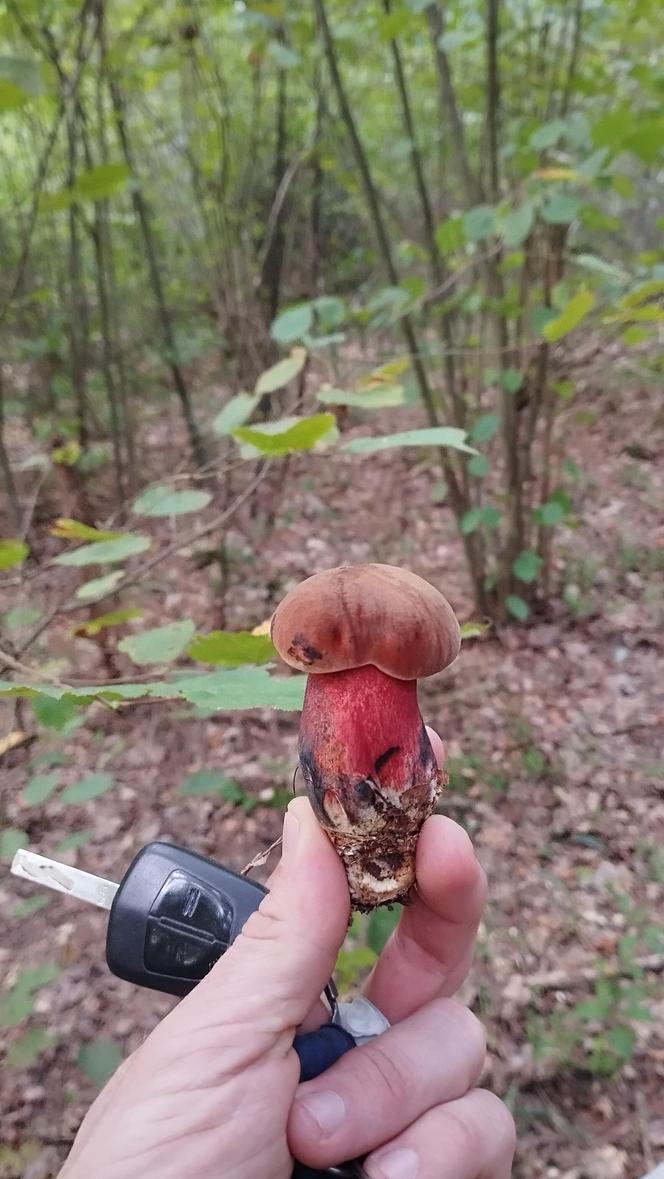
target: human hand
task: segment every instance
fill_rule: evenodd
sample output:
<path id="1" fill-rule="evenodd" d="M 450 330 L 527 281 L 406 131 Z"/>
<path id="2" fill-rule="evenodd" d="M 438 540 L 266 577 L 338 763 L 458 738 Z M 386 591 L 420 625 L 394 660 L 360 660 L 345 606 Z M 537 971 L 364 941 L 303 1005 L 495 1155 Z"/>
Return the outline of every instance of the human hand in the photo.
<path id="1" fill-rule="evenodd" d="M 464 831 L 438 815 L 425 824 L 417 851 L 418 892 L 375 968 L 365 992 L 395 1025 L 373 1042 L 348 1054 L 317 1080 L 299 1085 L 299 1063 L 292 1046 L 297 1028 L 310 1025 L 347 928 L 349 897 L 342 865 L 303 798 L 291 803 L 285 821 L 282 859 L 271 880 L 271 890 L 238 939 L 204 981 L 175 1008 L 116 1073 L 85 1118 L 60 1179 L 207 1179 L 218 1174 L 235 1179 L 290 1179 L 293 1155 L 319 1168 L 368 1152 L 365 1169 L 375 1179 L 508 1179 L 513 1146 L 512 1122 L 499 1100 L 473 1087 L 483 1066 L 484 1042 L 479 1021 L 450 997 L 465 977 L 485 894 L 485 880 Z M 328 1130 L 319 1127 L 325 1108 L 328 1112 Z M 389 1156 L 402 1170 L 389 1170 Z"/>

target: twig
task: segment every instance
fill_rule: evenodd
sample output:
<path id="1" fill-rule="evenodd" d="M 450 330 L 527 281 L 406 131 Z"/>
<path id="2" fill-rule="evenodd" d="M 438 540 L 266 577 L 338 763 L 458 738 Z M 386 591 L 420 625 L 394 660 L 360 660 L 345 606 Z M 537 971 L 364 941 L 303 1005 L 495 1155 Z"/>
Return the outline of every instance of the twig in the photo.
<path id="1" fill-rule="evenodd" d="M 253 493 L 272 465 L 268 461 L 259 473 L 229 507 L 200 528 L 171 544 L 156 554 L 110 590 L 91 602 L 75 602 L 65 605 L 70 596 L 69 590 L 49 611 L 17 650 L 14 658 L 21 656 L 49 626 L 56 616 L 75 612 L 91 604 L 97 605 L 108 598 L 114 596 L 122 590 L 138 582 L 155 566 L 202 537 L 217 529 L 229 519 Z M 0 671 L 4 657 L 0 652 Z M 4 660 L 6 666 L 12 666 Z"/>
<path id="2" fill-rule="evenodd" d="M 538 990 L 542 992 L 554 990 L 573 990 L 597 979 L 612 980 L 631 977 L 630 971 L 621 965 L 606 971 L 598 971 L 597 966 L 589 966 L 581 969 L 574 973 L 558 970 L 527 976 L 523 979 L 524 985 L 529 990 Z M 644 972 L 658 974 L 664 972 L 664 955 L 653 954 L 635 959 L 634 965 Z M 529 1002 L 529 998 L 523 1001 Z"/>
<path id="3" fill-rule="evenodd" d="M 273 850 L 280 846 L 282 842 L 281 835 L 266 849 L 258 854 L 241 870 L 240 875 L 245 876 L 249 874 L 253 869 L 264 866 Z"/>
<path id="4" fill-rule="evenodd" d="M 288 191 L 300 167 L 309 157 L 313 150 L 313 143 L 304 148 L 292 159 L 282 177 L 275 196 L 269 215 L 266 228 L 266 234 L 258 260 L 257 273 L 254 279 L 254 289 L 258 290 L 261 285 L 265 261 L 271 249 Z"/>
<path id="5" fill-rule="evenodd" d="M 29 532 L 42 488 L 50 472 L 51 467 L 43 467 L 35 486 L 30 501 L 26 507 L 23 517 L 19 537 L 20 540 L 25 540 Z"/>
<path id="6" fill-rule="evenodd" d="M 33 668 L 17 659 L 8 652 L 0 649 L 0 659 L 3 665 L 21 673 L 23 675 L 35 680 L 37 686 L 40 681 L 45 681 L 61 689 L 67 690 L 68 685 L 64 684 L 55 677 L 44 671 Z"/>

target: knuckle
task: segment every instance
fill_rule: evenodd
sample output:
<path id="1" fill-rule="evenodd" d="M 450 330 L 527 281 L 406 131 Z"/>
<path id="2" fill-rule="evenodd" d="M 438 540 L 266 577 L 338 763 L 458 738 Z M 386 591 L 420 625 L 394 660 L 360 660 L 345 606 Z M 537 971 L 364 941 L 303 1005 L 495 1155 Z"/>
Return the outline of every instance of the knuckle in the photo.
<path id="1" fill-rule="evenodd" d="M 446 1137 L 451 1138 L 459 1158 L 475 1159 L 478 1152 L 478 1129 L 463 1114 L 461 1109 L 457 1109 L 453 1106 L 445 1109 Z"/>
<path id="2" fill-rule="evenodd" d="M 486 1035 L 484 1027 L 478 1018 L 463 1004 L 457 1000 L 444 1000 L 448 1011 L 452 1016 L 454 1027 L 454 1032 L 463 1048 L 465 1065 L 467 1070 L 467 1087 L 470 1088 L 477 1080 L 483 1069 L 486 1052 Z"/>
<path id="3" fill-rule="evenodd" d="M 478 1089 L 475 1096 L 481 1100 L 483 1116 L 490 1125 L 496 1141 L 496 1152 L 502 1160 L 510 1162 L 516 1150 L 517 1140 L 517 1132 L 514 1118 L 502 1100 L 489 1090 L 483 1089 Z"/>
<path id="4" fill-rule="evenodd" d="M 401 1107 L 407 1098 L 406 1074 L 398 1059 L 378 1042 L 373 1042 L 365 1047 L 364 1075 L 362 1079 L 362 1093 L 371 1092 L 378 1106 L 382 1106 L 386 1099 L 396 1107 Z"/>

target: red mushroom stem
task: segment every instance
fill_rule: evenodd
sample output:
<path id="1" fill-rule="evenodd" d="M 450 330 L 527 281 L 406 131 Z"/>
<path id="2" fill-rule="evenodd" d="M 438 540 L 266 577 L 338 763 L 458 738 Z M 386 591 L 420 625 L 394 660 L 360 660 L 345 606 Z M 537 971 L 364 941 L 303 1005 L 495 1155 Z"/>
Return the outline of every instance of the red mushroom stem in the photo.
<path id="1" fill-rule="evenodd" d="M 360 854 L 380 890 L 380 881 L 399 878 L 406 862 L 413 859 L 413 848 L 424 816 L 431 811 L 441 783 L 441 775 L 417 704 L 417 680 L 399 680 L 370 665 L 345 671 L 308 675 L 299 736 L 300 761 L 312 804 L 340 851 L 350 873 L 353 860 Z M 412 883 L 411 878 L 404 880 L 404 895 Z M 335 834 L 345 837 L 338 844 Z"/>

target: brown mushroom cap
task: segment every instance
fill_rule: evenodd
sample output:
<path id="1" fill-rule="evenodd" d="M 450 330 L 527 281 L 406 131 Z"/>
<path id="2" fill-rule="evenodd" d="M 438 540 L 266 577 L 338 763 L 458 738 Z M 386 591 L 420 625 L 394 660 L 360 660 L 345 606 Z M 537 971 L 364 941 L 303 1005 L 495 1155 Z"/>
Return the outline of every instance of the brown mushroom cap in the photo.
<path id="1" fill-rule="evenodd" d="M 289 592 L 277 608 L 271 623 L 272 640 L 282 659 L 292 667 L 312 673 L 330 673 L 371 665 L 396 679 L 409 680 L 427 677 L 444 669 L 456 658 L 460 645 L 460 629 L 452 608 L 440 592 L 419 576 L 397 567 L 380 563 L 338 567 L 313 575 Z"/>

